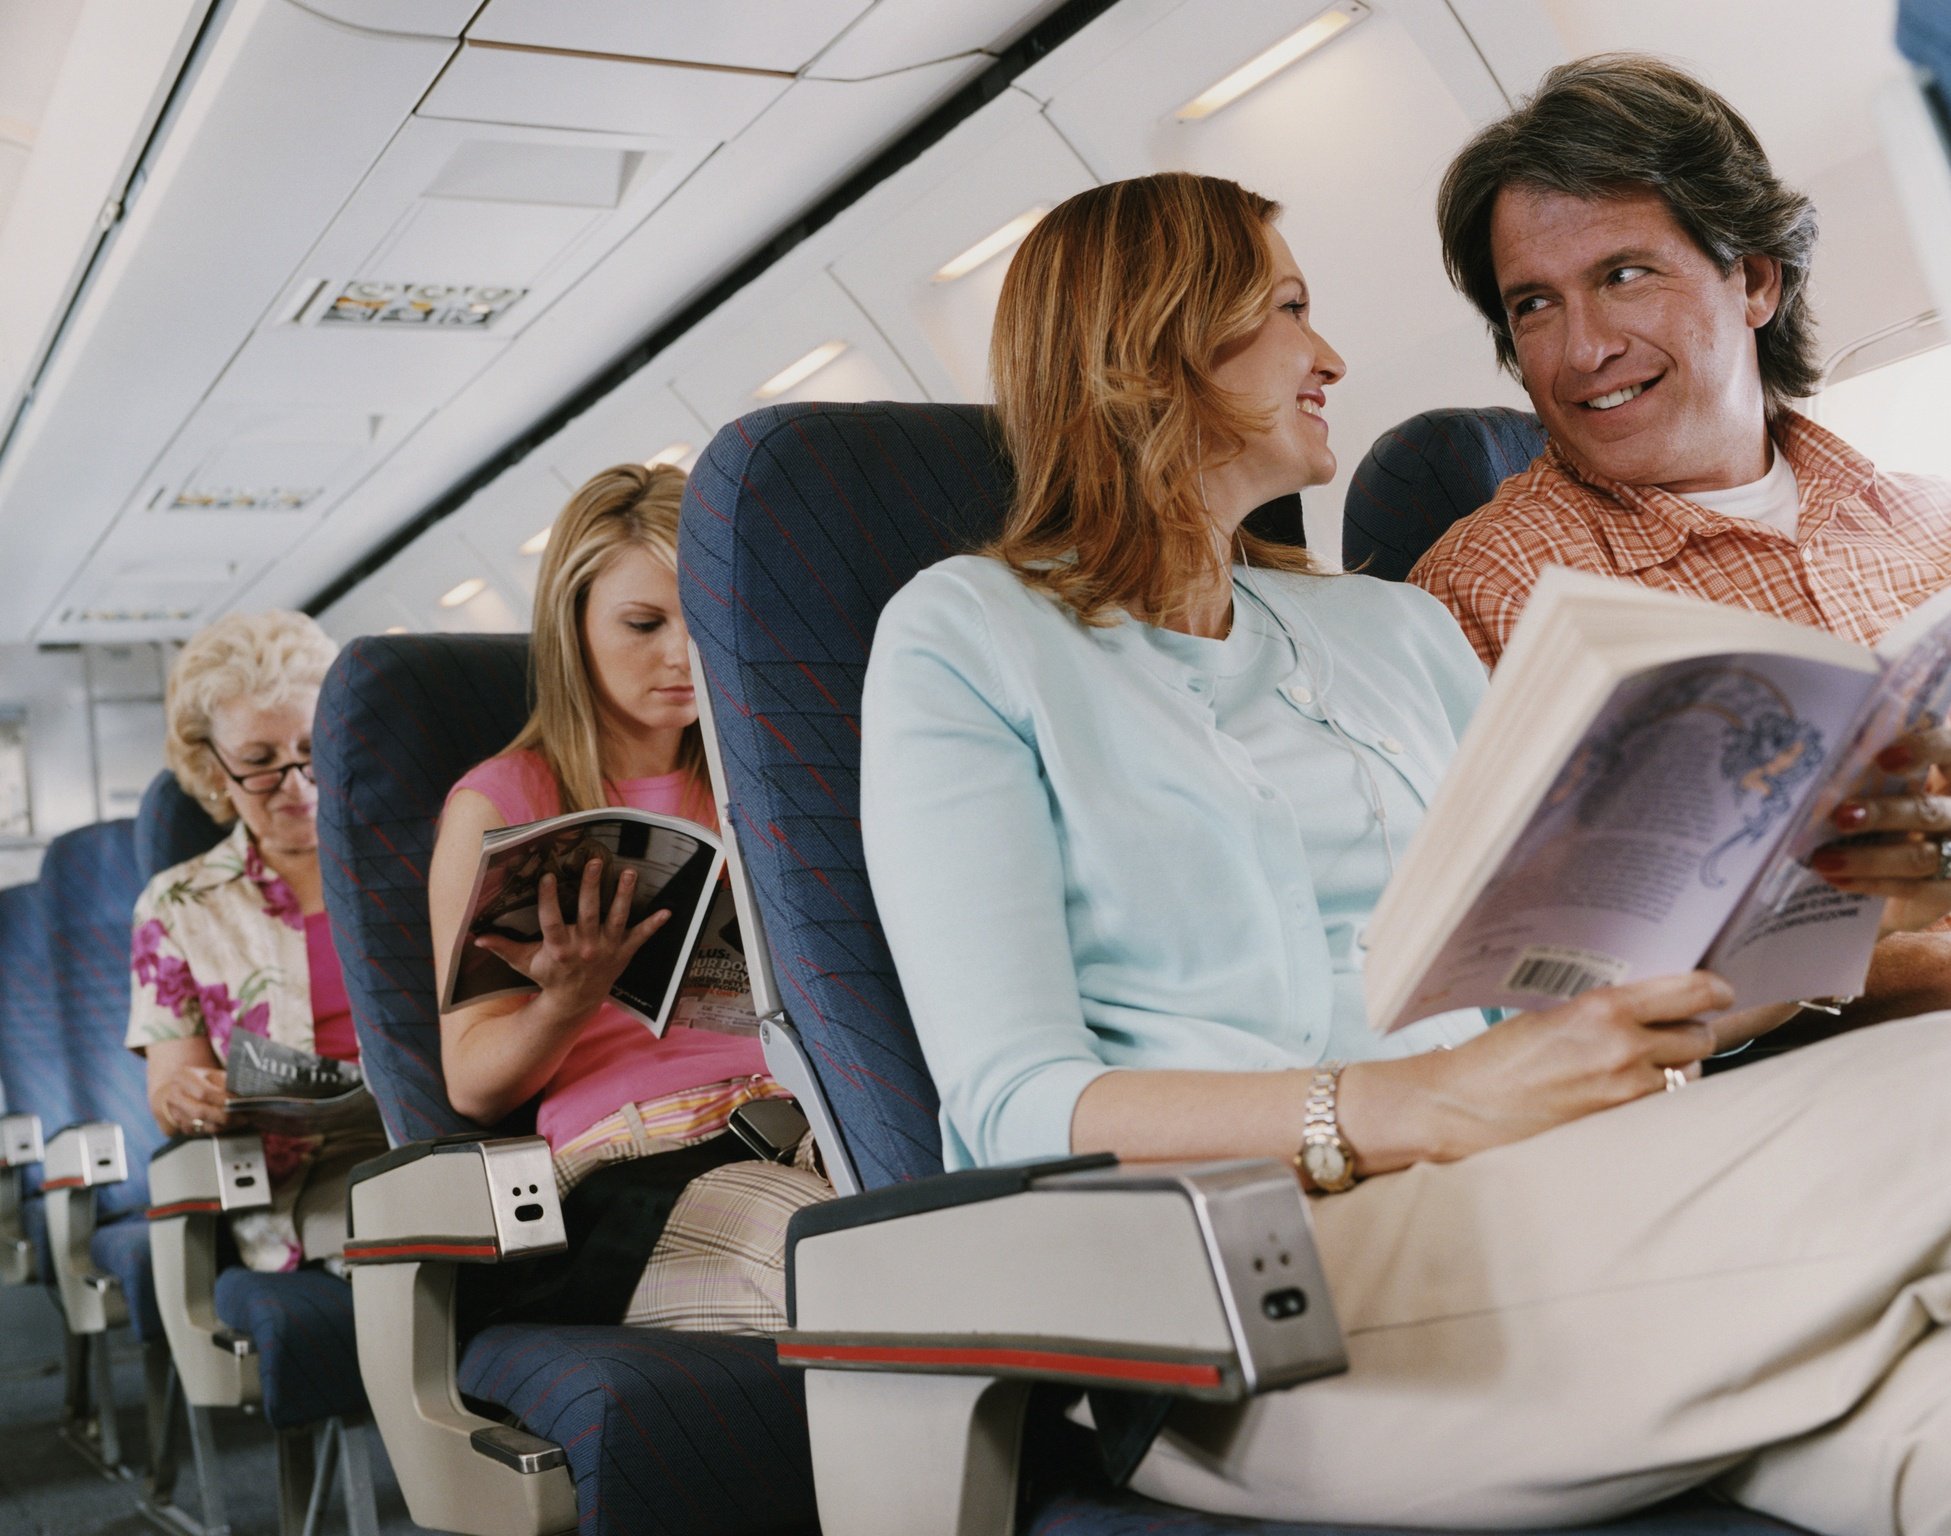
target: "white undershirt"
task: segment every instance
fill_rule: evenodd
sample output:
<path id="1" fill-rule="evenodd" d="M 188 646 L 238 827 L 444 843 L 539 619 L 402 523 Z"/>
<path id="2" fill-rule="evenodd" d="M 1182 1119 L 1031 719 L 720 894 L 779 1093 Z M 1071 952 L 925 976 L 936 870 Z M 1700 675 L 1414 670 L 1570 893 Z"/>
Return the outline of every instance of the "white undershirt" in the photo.
<path id="1" fill-rule="evenodd" d="M 1785 456 L 1771 447 L 1772 461 L 1770 469 L 1760 480 L 1721 490 L 1689 493 L 1687 500 L 1723 516 L 1750 519 L 1776 529 L 1792 540 L 1796 537 L 1799 512 L 1799 490 L 1795 476 Z"/>

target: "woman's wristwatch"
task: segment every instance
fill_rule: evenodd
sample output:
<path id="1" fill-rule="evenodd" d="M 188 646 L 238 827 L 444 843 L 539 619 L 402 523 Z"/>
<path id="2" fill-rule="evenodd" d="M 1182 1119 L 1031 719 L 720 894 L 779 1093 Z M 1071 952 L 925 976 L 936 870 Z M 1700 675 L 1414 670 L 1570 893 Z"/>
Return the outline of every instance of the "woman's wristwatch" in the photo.
<path id="1" fill-rule="evenodd" d="M 1337 1087 L 1346 1063 L 1330 1062 L 1322 1064 L 1312 1075 L 1304 1108 L 1301 1143 L 1292 1160 L 1318 1191 L 1325 1193 L 1343 1192 L 1357 1182 L 1354 1152 L 1342 1135 L 1337 1114 Z"/>

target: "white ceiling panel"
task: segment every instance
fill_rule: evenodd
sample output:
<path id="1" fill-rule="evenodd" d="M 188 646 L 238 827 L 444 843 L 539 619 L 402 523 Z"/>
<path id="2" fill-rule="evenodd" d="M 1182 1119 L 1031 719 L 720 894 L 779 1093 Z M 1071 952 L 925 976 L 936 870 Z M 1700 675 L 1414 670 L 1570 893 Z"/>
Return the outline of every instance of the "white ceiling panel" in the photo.
<path id="1" fill-rule="evenodd" d="M 500 585 L 477 551 L 445 522 L 429 529 L 391 561 L 375 578 L 373 588 L 386 594 L 410 616 L 405 622 L 415 631 L 436 632 L 492 633 L 527 629 L 528 598 Z M 476 579 L 485 583 L 475 595 L 451 607 L 441 606 L 441 598 L 462 583 Z"/>
<path id="2" fill-rule="evenodd" d="M 864 308 L 935 399 L 974 401 L 988 400 L 987 352 L 997 297 L 1015 245 L 996 251 L 985 263 L 953 281 L 935 281 L 936 271 L 1034 208 L 1048 208 L 1095 184 L 1091 174 L 1026 95 L 1010 92 L 922 163 L 910 168 L 874 202 L 873 216 L 849 222 L 850 248 L 833 265 L 833 274 Z M 888 207 L 902 192 L 908 196 L 898 207 Z"/>
<path id="3" fill-rule="evenodd" d="M 713 429 L 761 406 L 807 400 L 927 399 L 919 382 L 847 292 L 825 271 L 807 272 L 806 264 L 790 259 L 727 305 L 707 345 L 687 347 L 671 387 Z M 796 384 L 761 398 L 757 391 L 775 377 L 823 348 L 839 343 L 845 349 Z"/>
<path id="4" fill-rule="evenodd" d="M 550 526 L 574 489 L 553 471 L 532 458 L 510 469 L 475 495 L 442 524 L 453 529 L 475 555 L 480 568 L 511 601 L 518 598 L 522 613 L 527 615 L 541 561 L 541 553 L 524 553 L 522 548 L 537 532 Z"/>
<path id="5" fill-rule="evenodd" d="M 686 449 L 673 461 L 685 466 L 711 435 L 706 425 L 666 383 L 661 372 L 645 371 L 638 373 L 558 433 L 536 456 L 545 458 L 566 485 L 573 489 L 602 469 L 622 462 L 644 462 L 667 450 Z"/>
<path id="6" fill-rule="evenodd" d="M 64 56 L 52 66 L 30 52 L 17 56 L 18 67 L 45 71 L 32 128 L 33 154 L 26 160 L 0 223 L 0 366 L 0 423 L 9 419 L 49 345 L 100 238 L 103 207 L 121 195 L 211 0 L 123 0 L 82 7 Z M 62 7 L 29 0 L 9 12 L 34 11 L 43 27 Z M 10 38 L 0 38 L 0 54 L 5 54 Z M 25 100 L 11 110 L 28 110 Z"/>
<path id="7" fill-rule="evenodd" d="M 524 332 L 463 396 L 464 407 L 444 410 L 272 570 L 246 601 L 265 604 L 306 602 L 336 573 L 362 558 L 410 514 L 440 496 L 546 410 L 578 389 L 647 331 L 777 230 L 793 210 L 806 206 L 983 67 L 965 59 L 856 84 L 800 80 L 743 135 L 721 149 L 618 248 Z M 811 242 L 830 241 L 840 237 L 831 225 Z"/>
<path id="8" fill-rule="evenodd" d="M 346 200 L 452 49 L 443 43 L 354 32 L 281 2 L 238 0 L 201 70 L 199 79 L 72 322 L 0 471 L 0 536 L 10 551 L 0 575 L 0 637 L 23 638 L 88 553 L 237 350 L 239 342 L 287 286 L 306 247 Z"/>
<path id="9" fill-rule="evenodd" d="M 712 140 L 734 138 L 787 89 L 792 80 L 782 75 L 470 44 L 462 49 L 418 110 L 425 117 Z"/>
<path id="10" fill-rule="evenodd" d="M 938 0 L 880 0 L 859 21 L 814 60 L 809 73 L 819 78 L 858 79 L 974 51 L 1002 49 L 1062 4 L 1064 0 L 962 0 L 950 5 Z"/>
<path id="11" fill-rule="evenodd" d="M 871 0 L 604 0 L 491 0 L 467 33 L 471 39 L 794 73 L 870 7 Z M 939 9 L 955 9 L 930 0 Z"/>
<path id="12" fill-rule="evenodd" d="M 346 25 L 376 31 L 451 38 L 460 36 L 469 19 L 479 7 L 482 0 L 302 0 L 307 9 Z"/>
<path id="13" fill-rule="evenodd" d="M 373 583 L 365 583 L 319 614 L 319 622 L 331 638 L 342 645 L 359 636 L 384 633 L 393 629 L 415 629 L 414 614 L 388 590 Z"/>

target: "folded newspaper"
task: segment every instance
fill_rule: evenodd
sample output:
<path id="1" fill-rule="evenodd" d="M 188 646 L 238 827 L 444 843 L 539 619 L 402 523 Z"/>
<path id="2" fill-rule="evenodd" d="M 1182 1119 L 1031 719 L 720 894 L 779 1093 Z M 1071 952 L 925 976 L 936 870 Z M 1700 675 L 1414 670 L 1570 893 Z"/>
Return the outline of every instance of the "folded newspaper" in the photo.
<path id="1" fill-rule="evenodd" d="M 377 1108 L 357 1063 L 318 1056 L 241 1030 L 232 1033 L 226 1063 L 227 1112 L 234 1125 L 296 1137 L 380 1124 Z"/>
<path id="2" fill-rule="evenodd" d="M 607 807 L 486 832 L 467 912 L 449 961 L 441 1009 L 538 989 L 526 976 L 472 941 L 489 933 L 527 944 L 540 938 L 539 882 L 545 874 L 555 874 L 563 921 L 574 921 L 585 867 L 593 857 L 602 863 L 602 897 L 606 913 L 624 869 L 637 871 L 629 912 L 632 925 L 663 908 L 673 916 L 640 946 L 611 989 L 611 997 L 661 1036 L 671 1024 L 755 1036 L 758 1029 L 733 901 L 723 878 L 724 850 L 711 830 L 681 818 L 625 807 Z"/>
<path id="3" fill-rule="evenodd" d="M 1456 1007 L 1548 1007 L 1594 987 L 1702 967 L 1730 981 L 1740 1008 L 1862 990 L 1884 903 L 1829 886 L 1806 863 L 1814 849 L 1839 838 L 1828 817 L 1849 796 L 1899 792 L 1902 780 L 1876 770 L 1875 755 L 1905 731 L 1942 721 L 1951 705 L 1951 591 L 1924 603 L 1870 651 L 1814 628 L 1583 573 L 1545 571 L 1426 818 L 1383 895 L 1368 934 L 1366 993 L 1370 1025 L 1383 1032 Z"/>

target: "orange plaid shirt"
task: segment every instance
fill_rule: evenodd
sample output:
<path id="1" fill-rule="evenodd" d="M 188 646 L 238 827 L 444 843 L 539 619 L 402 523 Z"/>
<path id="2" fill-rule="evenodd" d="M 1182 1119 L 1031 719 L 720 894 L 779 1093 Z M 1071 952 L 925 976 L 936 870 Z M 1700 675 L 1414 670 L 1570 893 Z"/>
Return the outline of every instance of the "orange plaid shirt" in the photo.
<path id="1" fill-rule="evenodd" d="M 1505 480 L 1490 503 L 1451 527 L 1422 557 L 1408 577 L 1447 604 L 1487 667 L 1496 663 L 1544 566 L 1558 565 L 1636 580 L 1644 585 L 1770 613 L 1869 645 L 1916 605 L 1951 583 L 1951 481 L 1881 472 L 1838 437 L 1790 411 L 1771 430 L 1796 477 L 1801 510 L 1795 539 L 1749 519 L 1724 516 L 1658 488 L 1627 485 L 1577 470 L 1553 441 L 1526 471 Z"/>

